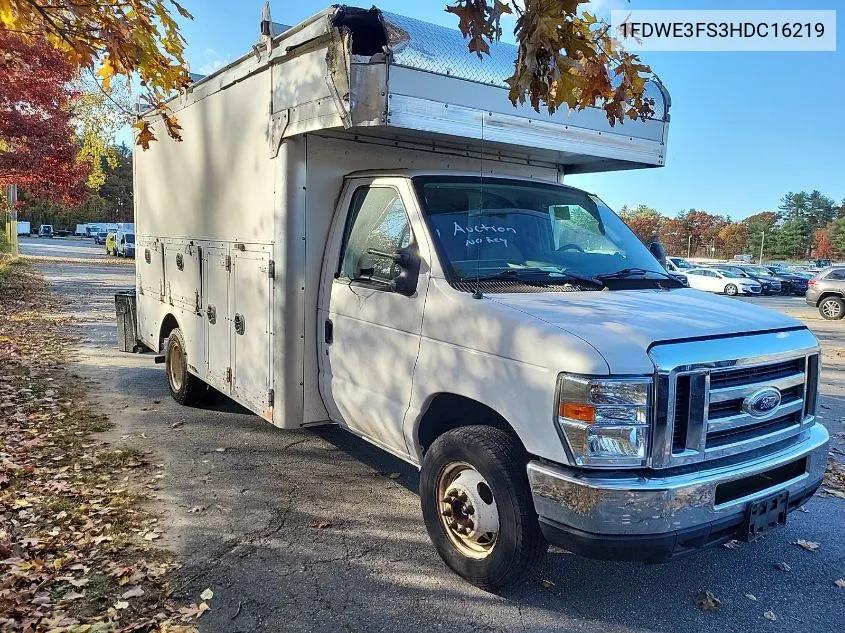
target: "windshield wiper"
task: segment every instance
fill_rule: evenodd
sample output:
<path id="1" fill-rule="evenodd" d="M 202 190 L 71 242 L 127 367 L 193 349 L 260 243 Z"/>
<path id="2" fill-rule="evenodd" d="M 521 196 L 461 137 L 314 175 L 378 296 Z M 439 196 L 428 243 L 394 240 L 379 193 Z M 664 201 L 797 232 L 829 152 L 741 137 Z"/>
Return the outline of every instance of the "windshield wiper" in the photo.
<path id="1" fill-rule="evenodd" d="M 663 273 L 656 271 L 648 270 L 641 268 L 626 268 L 615 272 L 598 275 L 595 277 L 600 280 L 611 279 L 620 279 L 632 277 L 638 275 L 647 279 L 649 278 L 645 276 L 649 274 L 661 275 L 662 278 L 667 279 L 674 279 L 667 273 Z"/>
<path id="2" fill-rule="evenodd" d="M 526 267 L 524 268 L 511 268 L 503 270 L 497 273 L 475 277 L 465 277 L 461 280 L 465 282 L 496 280 L 506 280 L 510 279 L 519 280 L 533 280 L 552 281 L 559 280 L 569 283 L 573 282 L 581 284 L 588 284 L 600 287 L 605 286 L 600 279 L 591 277 L 584 277 L 567 272 L 554 271 L 536 267 Z"/>

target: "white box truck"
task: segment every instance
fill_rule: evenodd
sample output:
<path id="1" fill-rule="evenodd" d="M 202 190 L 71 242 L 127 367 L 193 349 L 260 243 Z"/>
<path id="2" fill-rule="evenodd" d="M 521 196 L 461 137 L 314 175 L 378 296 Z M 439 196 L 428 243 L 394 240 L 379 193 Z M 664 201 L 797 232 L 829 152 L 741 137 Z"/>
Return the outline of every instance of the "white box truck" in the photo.
<path id="1" fill-rule="evenodd" d="M 663 165 L 670 99 L 658 82 L 650 83 L 656 116 L 611 128 L 600 109 L 551 116 L 510 105 L 502 79 L 510 74 L 516 49 L 500 43 L 483 61 L 469 54 L 459 32 L 374 9 L 330 7 L 199 82 L 170 103 L 183 129 L 184 143 L 160 142 L 134 158 L 139 338 L 162 355 L 172 396 L 181 404 L 196 404 L 211 385 L 281 429 L 335 423 L 421 468 L 420 498 L 424 520 L 437 551 L 452 569 L 477 586 L 492 589 L 516 582 L 532 569 L 551 543 L 590 557 L 660 562 L 735 538 L 750 539 L 780 524 L 821 485 L 829 436 L 815 416 L 819 375 L 819 342 L 800 322 L 774 311 L 680 287 L 662 268 L 658 244 L 651 253 L 597 196 L 562 184 L 566 174 Z M 162 122 L 147 114 L 159 139 L 166 137 Z"/>

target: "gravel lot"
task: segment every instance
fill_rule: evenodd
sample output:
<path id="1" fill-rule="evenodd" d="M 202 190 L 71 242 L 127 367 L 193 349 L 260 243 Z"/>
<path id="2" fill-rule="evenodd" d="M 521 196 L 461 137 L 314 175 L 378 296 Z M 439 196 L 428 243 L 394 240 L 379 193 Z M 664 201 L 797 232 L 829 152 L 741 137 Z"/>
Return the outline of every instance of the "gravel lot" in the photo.
<path id="1" fill-rule="evenodd" d="M 531 580 L 504 595 L 491 595 L 469 586 L 446 569 L 430 545 L 420 514 L 415 470 L 334 427 L 298 432 L 280 431 L 224 398 L 201 409 L 182 408 L 170 399 L 162 366 L 153 364 L 152 356 L 117 353 L 112 294 L 135 285 L 133 267 L 105 265 L 103 249 L 86 240 L 22 240 L 23 254 L 84 259 L 73 264 L 41 263 L 41 268 L 81 326 L 78 372 L 92 381 L 92 393 L 117 426 L 108 439 L 148 451 L 163 474 L 155 494 L 166 532 L 164 542 L 184 562 L 175 597 L 194 603 L 205 588 L 213 589 L 212 609 L 199 622 L 202 632 L 293 631 L 576 631 L 593 632 L 712 631 L 841 631 L 845 613 L 845 589 L 836 588 L 834 580 L 845 577 L 845 501 L 815 497 L 804 512 L 793 513 L 787 527 L 735 550 L 719 547 L 686 559 L 659 566 L 592 561 L 554 550 Z M 805 320 L 822 341 L 824 365 L 821 416 L 841 449 L 845 430 L 845 322 L 825 322 L 798 297 L 748 299 Z M 703 612 L 694 605 L 697 594 L 710 589 L 725 604 L 718 613 Z M 792 544 L 797 538 L 820 542 L 820 549 L 812 554 Z M 775 564 L 787 562 L 791 572 L 777 570 Z M 763 618 L 766 611 L 775 613 L 776 622 Z"/>

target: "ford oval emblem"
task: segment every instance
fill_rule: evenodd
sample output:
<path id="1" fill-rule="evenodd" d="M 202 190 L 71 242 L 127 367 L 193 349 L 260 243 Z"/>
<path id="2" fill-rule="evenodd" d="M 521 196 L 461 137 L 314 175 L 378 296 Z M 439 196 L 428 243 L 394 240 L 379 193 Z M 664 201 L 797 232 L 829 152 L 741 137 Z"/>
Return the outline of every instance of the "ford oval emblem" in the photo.
<path id="1" fill-rule="evenodd" d="M 743 400 L 742 409 L 751 416 L 758 417 L 764 417 L 768 415 L 780 405 L 781 401 L 781 393 L 776 387 L 766 387 L 755 392 Z"/>

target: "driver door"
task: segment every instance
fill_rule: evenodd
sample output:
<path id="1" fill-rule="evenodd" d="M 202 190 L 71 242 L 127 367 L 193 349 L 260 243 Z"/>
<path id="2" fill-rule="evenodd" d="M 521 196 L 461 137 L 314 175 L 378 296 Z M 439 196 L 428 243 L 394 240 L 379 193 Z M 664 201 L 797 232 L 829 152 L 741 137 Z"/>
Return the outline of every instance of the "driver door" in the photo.
<path id="1" fill-rule="evenodd" d="M 417 239 L 422 233 L 414 198 L 407 180 L 398 178 L 355 179 L 349 182 L 329 243 L 324 267 L 320 309 L 321 351 L 320 386 L 323 399 L 333 419 L 390 450 L 403 454 L 408 452 L 403 431 L 404 418 L 410 403 L 414 368 L 419 351 L 423 312 L 428 282 L 428 268 L 424 263 L 412 296 L 401 295 L 391 287 L 402 271 L 392 259 L 372 252 L 391 253 L 415 245 L 422 246 Z M 427 261 L 427 248 L 420 248 L 420 260 Z"/>

